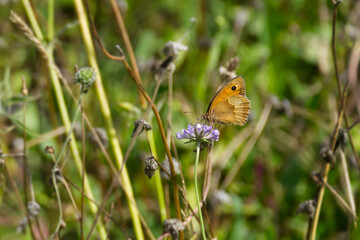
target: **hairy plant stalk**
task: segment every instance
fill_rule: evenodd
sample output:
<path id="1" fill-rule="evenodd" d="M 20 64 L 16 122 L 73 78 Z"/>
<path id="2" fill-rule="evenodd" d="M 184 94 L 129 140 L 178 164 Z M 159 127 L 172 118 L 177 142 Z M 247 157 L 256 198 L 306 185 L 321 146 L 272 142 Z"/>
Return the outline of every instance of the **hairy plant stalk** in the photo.
<path id="1" fill-rule="evenodd" d="M 203 188 L 202 197 L 202 201 L 205 201 L 210 190 L 211 184 L 212 169 L 213 151 L 214 145 L 214 141 L 212 140 L 208 147 L 208 151 L 206 163 L 205 175 Z"/>
<path id="2" fill-rule="evenodd" d="M 201 142 L 197 140 L 196 145 L 196 156 L 194 170 L 194 177 L 195 191 L 197 204 L 199 211 L 199 215 L 201 230 L 203 240 L 206 240 L 205 230 L 202 215 L 200 201 L 199 190 L 198 192 L 197 175 L 197 169 L 200 153 L 200 146 Z"/>

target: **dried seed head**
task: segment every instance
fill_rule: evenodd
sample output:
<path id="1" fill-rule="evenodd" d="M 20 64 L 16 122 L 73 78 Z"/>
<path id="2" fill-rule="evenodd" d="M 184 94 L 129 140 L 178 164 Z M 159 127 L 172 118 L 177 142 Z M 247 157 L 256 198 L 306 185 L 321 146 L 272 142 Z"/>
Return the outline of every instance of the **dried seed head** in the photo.
<path id="1" fill-rule="evenodd" d="M 16 231 L 17 233 L 21 233 L 24 234 L 25 232 L 28 221 L 27 222 L 27 217 L 24 217 L 18 225 Z"/>
<path id="2" fill-rule="evenodd" d="M 237 77 L 237 75 L 235 71 L 239 63 L 239 59 L 238 57 L 234 57 L 233 59 L 232 57 L 228 63 L 226 63 L 226 67 L 222 66 L 219 69 L 220 77 L 222 81 L 222 82 L 226 82 L 236 77 Z"/>
<path id="3" fill-rule="evenodd" d="M 94 130 L 99 138 L 104 147 L 107 148 L 108 146 L 108 142 L 109 142 L 107 134 L 105 130 L 106 129 L 100 128 L 94 128 Z M 88 135 L 89 138 L 92 143 L 97 144 L 97 142 L 96 138 L 92 132 L 91 131 Z"/>
<path id="4" fill-rule="evenodd" d="M 237 56 L 235 57 L 230 59 L 230 60 L 227 64 L 227 70 L 231 72 L 231 71 L 235 71 L 240 61 L 240 60 Z"/>
<path id="5" fill-rule="evenodd" d="M 151 124 L 144 120 L 136 120 L 134 123 L 134 129 L 132 133 L 131 137 L 133 137 L 137 135 L 140 135 L 143 131 L 144 130 L 148 131 L 152 129 Z"/>
<path id="6" fill-rule="evenodd" d="M 323 147 L 320 151 L 320 156 L 326 163 L 330 163 L 332 165 L 336 164 L 335 163 L 335 158 L 331 150 L 328 146 Z"/>
<path id="7" fill-rule="evenodd" d="M 311 176 L 314 181 L 318 186 L 322 186 L 323 185 L 322 178 L 319 172 L 316 171 L 312 171 L 311 174 Z"/>
<path id="8" fill-rule="evenodd" d="M 28 89 L 27 89 L 25 77 L 23 75 L 22 82 L 22 86 L 21 91 L 23 96 L 27 96 L 28 94 Z"/>
<path id="9" fill-rule="evenodd" d="M 60 182 L 61 184 L 64 180 L 62 176 L 62 174 L 59 168 L 55 168 L 54 171 L 55 178 L 57 183 L 58 183 Z"/>
<path id="10" fill-rule="evenodd" d="M 334 152 L 336 152 L 336 151 L 339 146 L 340 146 L 343 150 L 347 143 L 347 134 L 345 130 L 341 128 L 340 128 L 338 132 L 337 139 L 336 138 L 335 148 Z"/>
<path id="11" fill-rule="evenodd" d="M 166 43 L 163 49 L 163 52 L 166 57 L 173 57 L 173 59 L 174 61 L 177 57 L 179 53 L 179 51 L 187 51 L 188 49 L 189 48 L 185 45 L 179 42 L 176 42 L 170 41 Z"/>
<path id="12" fill-rule="evenodd" d="M 66 225 L 65 221 L 61 220 L 60 227 L 60 229 L 64 229 L 66 226 Z"/>
<path id="13" fill-rule="evenodd" d="M 168 74 L 172 74 L 175 70 L 176 67 L 174 63 L 173 62 L 174 58 L 173 56 L 169 56 L 157 67 L 156 68 L 154 72 L 154 77 L 156 81 L 161 81 L 165 79 L 168 75 Z"/>
<path id="14" fill-rule="evenodd" d="M 249 15 L 248 11 L 244 10 L 240 9 L 242 10 L 238 10 L 235 14 L 236 14 L 235 17 L 234 28 L 236 29 L 240 29 L 247 23 L 249 19 Z"/>
<path id="15" fill-rule="evenodd" d="M 166 219 L 163 224 L 163 232 L 166 233 L 170 233 L 173 239 L 178 239 L 179 235 L 179 231 L 183 231 L 184 230 L 186 226 L 183 222 L 176 218 L 172 219 Z"/>
<path id="16" fill-rule="evenodd" d="M 46 146 L 45 149 L 45 153 L 47 153 L 53 155 L 55 152 L 55 150 L 53 146 Z"/>
<path id="17" fill-rule="evenodd" d="M 231 197 L 226 191 L 222 190 L 216 190 L 210 195 L 209 204 L 210 202 L 210 206 L 213 210 L 214 208 L 220 205 L 228 205 L 232 204 L 232 199 Z"/>
<path id="18" fill-rule="evenodd" d="M 167 173 L 171 174 L 170 164 L 168 159 L 167 156 L 163 162 L 162 161 L 162 166 L 166 171 Z M 175 172 L 177 175 L 180 174 L 180 165 L 179 161 L 175 158 L 172 158 L 175 170 Z M 169 176 L 162 170 L 161 171 L 161 176 L 166 180 L 170 180 Z"/>
<path id="19" fill-rule="evenodd" d="M 297 209 L 296 213 L 299 214 L 299 213 L 306 214 L 310 217 L 313 217 L 314 214 L 316 209 L 316 201 L 314 199 L 310 199 L 310 200 L 305 201 L 301 203 L 300 204 Z"/>
<path id="20" fill-rule="evenodd" d="M 155 173 L 158 168 L 158 165 L 154 157 L 152 156 L 148 158 L 147 158 L 144 160 L 145 166 L 144 170 L 146 175 L 147 175 L 150 180 L 152 177 Z"/>
<path id="21" fill-rule="evenodd" d="M 39 204 L 37 202 L 33 201 L 29 201 L 27 206 L 29 213 L 29 215 L 31 218 L 37 216 L 40 210 L 41 209 Z"/>
<path id="22" fill-rule="evenodd" d="M 12 142 L 13 150 L 14 153 L 23 153 L 24 151 L 24 139 L 20 137 L 15 137 Z"/>
<path id="23" fill-rule="evenodd" d="M 292 108 L 291 103 L 288 99 L 284 98 L 284 99 L 280 101 L 280 100 L 277 96 L 273 95 L 270 98 L 270 102 L 271 102 L 275 110 L 276 109 L 279 115 L 285 114 L 289 118 L 293 116 L 293 112 Z"/>
<path id="24" fill-rule="evenodd" d="M 84 67 L 80 69 L 75 73 L 75 83 L 79 83 L 81 85 L 82 91 L 82 92 L 87 93 L 91 85 L 95 82 L 96 78 L 96 75 L 94 69 L 90 67 Z"/>

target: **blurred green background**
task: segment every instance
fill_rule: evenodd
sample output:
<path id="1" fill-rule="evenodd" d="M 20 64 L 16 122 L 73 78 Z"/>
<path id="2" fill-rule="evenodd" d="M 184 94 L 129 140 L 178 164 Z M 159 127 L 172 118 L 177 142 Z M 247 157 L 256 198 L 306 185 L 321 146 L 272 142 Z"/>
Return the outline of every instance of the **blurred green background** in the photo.
<path id="1" fill-rule="evenodd" d="M 255 127 L 266 104 L 270 102 L 274 104 L 264 129 L 231 185 L 226 189 L 225 200 L 212 206 L 216 185 L 209 196 L 208 211 L 214 233 L 220 239 L 304 239 L 307 230 L 308 216 L 295 213 L 300 202 L 316 197 L 317 188 L 309 173 L 321 170 L 322 163 L 319 154 L 320 148 L 328 143 L 337 118 L 338 98 L 331 49 L 332 2 L 303 0 L 283 1 L 274 0 L 232 1 L 192 1 L 186 0 L 130 1 L 118 0 L 135 53 L 145 88 L 150 96 L 154 89 L 155 81 L 151 70 L 156 62 L 163 60 L 162 50 L 167 41 L 178 41 L 191 25 L 191 17 L 198 21 L 181 43 L 189 47 L 175 60 L 172 134 L 176 134 L 190 122 L 195 123 L 206 110 L 211 99 L 221 84 L 219 69 L 234 57 L 240 58 L 236 73 L 245 78 L 247 96 L 251 102 L 251 113 L 249 121 L 245 126 L 220 126 L 220 140 L 215 144 L 213 173 L 219 174 L 220 185 L 243 151 L 248 140 L 241 142 L 228 159 L 219 158 L 238 135 Z M 36 49 L 9 20 L 10 9 L 27 19 L 20 1 L 0 0 L 0 52 L 1 110 L 21 121 L 23 113 L 19 99 L 22 75 L 26 79 L 31 99 L 26 110 L 28 141 L 62 126 L 55 102 L 45 63 Z M 123 151 L 129 146 L 134 121 L 142 116 L 137 87 L 122 64 L 106 58 L 97 45 L 97 57 L 110 106 Z M 80 32 L 73 0 L 55 1 L 55 60 L 65 77 L 72 81 L 74 65 L 88 66 L 87 57 Z M 58 215 L 55 195 L 48 183 L 53 163 L 43 150 L 50 143 L 60 149 L 64 139 L 63 135 L 29 148 L 28 154 L 37 202 L 41 205 L 40 219 L 45 231 L 52 232 Z M 130 156 L 127 166 L 138 207 L 156 238 L 162 234 L 162 225 L 159 214 L 154 186 L 144 174 L 141 156 L 150 154 L 146 138 L 141 136 Z M 336 44 L 341 84 L 347 80 L 348 61 L 354 43 L 360 36 L 360 1 L 344 1 L 339 5 L 338 14 Z M 360 233 L 354 226 L 351 218 L 330 193 L 326 191 L 317 233 L 318 239 L 359 239 Z M 15 232 L 22 217 L 3 167 L 0 171 L 0 239 L 30 239 L 30 234 L 22 235 Z M 115 45 L 124 45 L 109 1 L 90 1 L 91 11 L 98 33 L 109 52 L 118 55 Z M 94 145 L 87 144 L 87 171 L 98 203 L 112 180 L 104 158 Z M 190 202 L 194 208 L 193 170 L 195 145 L 176 141 Z M 22 129 L 2 114 L 0 139 L 3 151 L 16 152 L 22 139 Z M 134 237 L 125 198 L 116 194 L 109 200 L 118 202 L 113 214 L 130 237 Z M 63 204 L 66 226 L 62 233 L 64 239 L 78 238 L 79 225 L 74 216 L 70 200 L 64 196 Z M 94 89 L 85 96 L 85 109 L 94 127 L 104 126 Z M 345 152 L 349 165 L 353 191 L 356 201 L 359 196 L 359 173 L 351 147 L 346 145 Z M 329 182 L 345 197 L 343 170 L 338 162 L 329 174 Z M 167 113 L 167 81 L 163 82 L 156 102 L 165 124 Z M 6 164 L 21 190 L 22 186 L 21 159 L 7 159 Z M 46 30 L 47 0 L 32 1 L 42 28 Z M 354 96 L 350 88 L 347 110 L 349 124 L 359 119 Z M 160 163 L 165 157 L 157 125 L 153 122 Z M 69 163 L 65 172 L 77 185 L 81 183 L 73 163 Z M 115 226 L 110 231 L 110 239 L 125 239 L 123 232 Z M 360 146 L 359 129 L 356 125 L 351 132 L 357 152 Z M 202 183 L 206 156 L 205 150 L 201 157 L 199 178 Z M 77 107 L 68 94 L 64 93 L 71 113 Z M 70 83 L 75 90 L 80 87 Z M 174 206 L 170 203 L 174 217 Z"/>

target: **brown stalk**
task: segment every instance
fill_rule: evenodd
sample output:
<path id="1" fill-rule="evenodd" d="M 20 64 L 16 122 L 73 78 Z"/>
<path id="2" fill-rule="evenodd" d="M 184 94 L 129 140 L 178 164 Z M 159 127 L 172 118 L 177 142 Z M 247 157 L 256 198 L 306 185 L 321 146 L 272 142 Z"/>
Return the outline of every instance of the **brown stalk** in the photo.
<path id="1" fill-rule="evenodd" d="M 131 66 L 136 77 L 140 82 L 141 84 L 141 79 L 140 75 L 135 56 L 133 51 L 131 42 L 128 35 L 121 13 L 116 0 L 111 0 L 111 4 L 114 11 L 115 16 L 117 20 L 118 26 L 120 29 L 121 34 L 125 45 L 125 47 L 130 59 Z M 139 92 L 140 102 L 142 106 L 146 106 L 144 96 L 140 94 L 140 90 Z"/>
<path id="2" fill-rule="evenodd" d="M 352 209 L 340 195 L 333 187 L 326 182 L 322 181 L 322 182 L 330 191 L 334 196 L 341 204 L 352 216 L 356 221 L 357 219 L 356 213 L 352 210 Z"/>

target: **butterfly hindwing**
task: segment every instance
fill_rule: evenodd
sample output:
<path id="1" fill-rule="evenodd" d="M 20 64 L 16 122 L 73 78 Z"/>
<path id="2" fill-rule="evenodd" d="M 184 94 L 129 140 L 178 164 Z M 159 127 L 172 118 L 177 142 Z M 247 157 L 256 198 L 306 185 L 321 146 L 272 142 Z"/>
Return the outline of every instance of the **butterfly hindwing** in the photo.
<path id="1" fill-rule="evenodd" d="M 211 114 L 209 114 L 211 121 L 218 123 L 233 125 L 244 125 L 247 121 L 248 116 L 250 112 L 250 101 L 244 96 L 234 95 L 236 96 L 231 96 L 224 99 L 216 105 Z"/>

